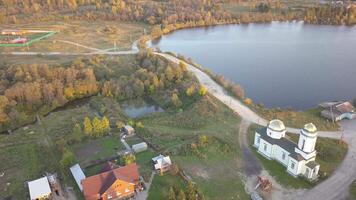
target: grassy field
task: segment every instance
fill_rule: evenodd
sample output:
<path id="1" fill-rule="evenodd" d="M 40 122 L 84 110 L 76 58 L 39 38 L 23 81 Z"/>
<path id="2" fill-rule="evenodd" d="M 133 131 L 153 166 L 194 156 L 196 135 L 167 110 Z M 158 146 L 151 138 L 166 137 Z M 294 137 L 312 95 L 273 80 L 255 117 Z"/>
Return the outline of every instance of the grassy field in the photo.
<path id="1" fill-rule="evenodd" d="M 339 126 L 337 123 L 333 123 L 324 118 L 320 115 L 321 110 L 320 108 L 316 108 L 303 111 L 296 111 L 288 109 L 268 109 L 262 108 L 258 106 L 253 106 L 252 109 L 259 113 L 262 116 L 268 120 L 276 119 L 280 119 L 284 122 L 286 126 L 298 128 L 302 128 L 305 124 L 310 123 L 314 123 L 318 130 L 323 130 L 323 131 L 327 130 L 331 131 L 332 130 L 339 130 Z"/>
<path id="2" fill-rule="evenodd" d="M 319 137 L 317 141 L 316 148 L 318 152 L 318 155 L 315 161 L 320 164 L 320 168 L 319 173 L 320 177 L 317 183 L 311 183 L 301 178 L 295 178 L 287 173 L 285 167 L 280 164 L 276 161 L 271 161 L 260 155 L 252 145 L 253 145 L 255 130 L 261 127 L 256 125 L 252 125 L 248 130 L 248 134 L 250 147 L 262 164 L 265 169 L 282 185 L 289 186 L 295 188 L 310 188 L 316 185 L 319 182 L 327 178 L 338 166 L 342 161 L 347 151 L 347 146 L 344 144 L 339 144 L 337 140 L 327 138 L 323 138 Z M 298 135 L 292 134 L 287 134 L 286 137 L 295 142 L 299 141 L 298 140 Z"/>
<path id="3" fill-rule="evenodd" d="M 144 125 L 144 129 L 138 133 L 143 136 L 161 152 L 167 153 L 172 156 L 173 162 L 177 163 L 179 167 L 192 177 L 193 181 L 197 183 L 198 187 L 204 194 L 206 199 L 245 199 L 247 198 L 241 178 L 239 174 L 241 171 L 241 152 L 238 145 L 238 128 L 240 121 L 239 117 L 233 114 L 228 108 L 211 96 L 207 96 L 202 99 L 192 104 L 184 110 L 174 113 L 157 113 L 140 119 Z M 196 143 L 199 136 L 206 135 L 215 142 L 209 143 L 208 147 L 202 150 L 198 155 L 190 153 L 190 147 L 192 143 Z M 158 192 L 154 188 L 158 188 L 165 177 L 159 177 L 153 184 L 149 199 L 161 199 L 156 196 Z M 165 195 L 169 188 L 168 184 L 161 190 L 163 197 L 167 198 Z M 230 152 L 225 154 L 224 150 Z"/>
<path id="4" fill-rule="evenodd" d="M 0 51 L 29 51 L 48 52 L 52 51 L 71 52 L 89 52 L 93 50 L 67 43 L 61 41 L 66 41 L 75 42 L 85 46 L 101 49 L 109 49 L 114 48 L 114 42 L 116 45 L 117 49 L 122 50 L 130 49 L 133 41 L 137 40 L 143 33 L 144 28 L 148 28 L 148 26 L 142 23 L 129 23 L 106 21 L 99 21 L 90 22 L 86 21 L 56 22 L 44 22 L 32 24 L 23 24 L 11 25 L 5 28 L 16 29 L 32 29 L 53 30 L 58 31 L 58 33 L 49 38 L 40 41 L 32 44 L 28 47 L 1 47 Z"/>
<path id="5" fill-rule="evenodd" d="M 183 189 L 185 185 L 185 182 L 180 177 L 171 175 L 169 174 L 167 174 L 162 176 L 156 175 L 154 178 L 149 191 L 149 195 L 147 199 L 148 200 L 154 200 L 167 199 L 168 193 L 170 187 L 173 187 L 178 190 Z"/>
<path id="6" fill-rule="evenodd" d="M 348 196 L 347 200 L 355 200 L 356 198 L 356 182 L 355 182 L 351 184 L 349 192 L 349 196 Z"/>

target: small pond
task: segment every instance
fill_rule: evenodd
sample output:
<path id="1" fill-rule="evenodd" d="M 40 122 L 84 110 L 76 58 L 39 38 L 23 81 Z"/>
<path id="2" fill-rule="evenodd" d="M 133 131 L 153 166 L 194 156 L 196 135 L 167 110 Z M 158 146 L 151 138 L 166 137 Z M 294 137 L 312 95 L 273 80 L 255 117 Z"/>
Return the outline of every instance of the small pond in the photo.
<path id="1" fill-rule="evenodd" d="M 158 112 L 163 112 L 164 110 L 155 102 L 151 99 L 147 98 L 137 98 L 139 99 L 127 100 L 121 103 L 121 107 L 122 109 L 126 114 L 128 116 L 131 118 L 135 118 L 140 117 L 147 114 Z"/>

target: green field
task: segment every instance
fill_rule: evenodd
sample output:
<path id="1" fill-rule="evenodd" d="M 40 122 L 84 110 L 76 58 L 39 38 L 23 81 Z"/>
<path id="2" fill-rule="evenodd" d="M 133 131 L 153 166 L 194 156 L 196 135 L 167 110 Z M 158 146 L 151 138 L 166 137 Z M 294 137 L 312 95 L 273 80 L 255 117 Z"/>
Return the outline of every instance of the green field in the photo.
<path id="1" fill-rule="evenodd" d="M 206 199 L 247 199 L 242 180 L 239 174 L 241 173 L 241 153 L 238 143 L 238 135 L 240 118 L 232 113 L 233 112 L 220 102 L 208 95 L 190 106 L 179 112 L 171 113 L 167 112 L 154 114 L 148 117 L 140 119 L 146 127 L 138 133 L 146 139 L 162 152 L 168 153 L 176 164 L 188 175 L 191 176 L 193 181 L 197 183 L 198 187 L 202 192 Z M 207 147 L 199 149 L 199 153 L 192 153 L 191 147 L 192 143 L 197 143 L 198 137 L 202 135 L 206 135 L 210 141 Z M 150 192 L 150 197 L 157 197 L 158 193 L 154 188 Z M 167 186 L 162 189 L 163 198 L 168 192 L 169 186 Z M 160 184 L 154 181 L 153 188 Z M 164 179 L 164 177 L 160 177 L 159 180 Z"/>
<path id="2" fill-rule="evenodd" d="M 295 178 L 287 173 L 285 167 L 280 164 L 276 161 L 269 160 L 257 153 L 256 149 L 253 146 L 255 130 L 262 127 L 256 125 L 252 125 L 248 130 L 248 134 L 249 143 L 250 147 L 262 164 L 263 166 L 280 184 L 294 188 L 310 188 L 314 186 L 318 183 L 327 178 L 338 166 L 342 162 L 345 155 L 347 151 L 347 146 L 344 144 L 339 144 L 337 140 L 327 138 L 323 138 L 319 137 L 316 144 L 316 149 L 318 153 L 316 160 L 320 165 L 319 175 L 320 175 L 319 181 L 315 183 L 311 183 L 304 179 L 300 178 Z M 295 142 L 299 141 L 298 140 L 298 135 L 292 134 L 288 134 L 285 136 Z M 321 155 L 326 155 L 322 157 Z"/>
<path id="3" fill-rule="evenodd" d="M 21 44 L 5 44 L 0 43 L 0 47 L 21 47 L 28 46 L 35 42 L 37 42 L 46 38 L 50 37 L 58 32 L 55 31 L 48 31 L 50 32 L 42 33 L 36 33 L 22 36 L 25 37 L 29 40 L 25 43 Z M 7 36 L 0 36 L 0 41 L 6 37 Z"/>

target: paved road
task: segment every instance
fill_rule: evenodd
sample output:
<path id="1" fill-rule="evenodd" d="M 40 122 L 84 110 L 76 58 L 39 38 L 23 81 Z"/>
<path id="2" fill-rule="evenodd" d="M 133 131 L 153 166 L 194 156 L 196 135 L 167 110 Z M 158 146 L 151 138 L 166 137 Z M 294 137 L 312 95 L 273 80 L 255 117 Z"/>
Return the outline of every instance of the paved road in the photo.
<path id="1" fill-rule="evenodd" d="M 348 194 L 349 187 L 353 180 L 356 180 L 356 121 L 348 121 L 341 124 L 344 130 L 343 133 L 343 139 L 349 144 L 349 150 L 343 162 L 334 172 L 329 178 L 296 198 L 294 199 L 315 200 L 340 200 L 345 199 Z M 206 74 L 190 64 L 186 63 L 188 69 L 197 77 L 201 84 L 205 86 L 208 90 L 208 92 L 214 96 L 234 111 L 238 113 L 245 121 L 263 125 L 267 125 L 267 120 L 262 118 L 238 100 L 232 97 L 219 85 Z M 321 131 L 317 133 L 321 137 L 325 137 L 338 139 L 342 136 L 341 132 L 323 132 Z M 177 64 L 182 61 L 168 54 L 156 53 Z M 299 134 L 300 130 L 293 128 L 287 128 L 288 132 Z M 284 198 L 288 200 L 288 197 Z"/>

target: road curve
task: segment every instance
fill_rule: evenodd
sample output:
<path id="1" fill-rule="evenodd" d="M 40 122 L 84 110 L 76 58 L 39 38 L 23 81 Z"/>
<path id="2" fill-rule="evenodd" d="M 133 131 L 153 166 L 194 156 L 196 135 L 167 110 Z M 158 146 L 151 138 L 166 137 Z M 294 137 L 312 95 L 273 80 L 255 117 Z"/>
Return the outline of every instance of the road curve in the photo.
<path id="1" fill-rule="evenodd" d="M 333 173 L 329 178 L 296 198 L 294 199 L 315 200 L 341 200 L 346 198 L 348 194 L 348 190 L 350 185 L 356 178 L 356 125 L 355 121 L 348 121 L 346 125 L 341 124 L 344 128 L 343 134 L 340 132 L 332 132 L 322 131 L 318 132 L 319 137 L 328 137 L 326 138 L 340 139 L 343 135 L 343 140 L 347 142 L 349 146 L 349 149 L 345 158 L 341 164 Z M 189 70 L 195 75 L 202 85 L 203 85 L 207 88 L 208 92 L 214 96 L 235 112 L 239 114 L 244 120 L 250 123 L 254 123 L 265 126 L 268 121 L 262 118 L 238 100 L 231 96 L 219 85 L 205 73 L 188 63 L 168 54 L 162 53 L 155 53 L 175 63 L 184 62 Z M 298 135 L 301 129 L 297 129 L 288 127 L 287 131 Z M 284 199 L 291 199 L 287 197 Z"/>

